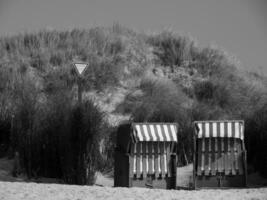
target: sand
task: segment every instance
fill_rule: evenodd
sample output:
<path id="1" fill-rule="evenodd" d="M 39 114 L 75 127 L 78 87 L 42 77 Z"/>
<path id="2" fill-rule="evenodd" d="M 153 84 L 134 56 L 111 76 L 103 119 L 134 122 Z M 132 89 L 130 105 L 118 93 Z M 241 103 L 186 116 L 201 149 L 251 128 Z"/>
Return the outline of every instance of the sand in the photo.
<path id="1" fill-rule="evenodd" d="M 58 184 L 47 184 L 12 182 L 0 182 L 0 199 L 5 200 L 15 200 L 19 199 L 36 200 L 41 199 L 47 200 L 51 199 L 66 200 L 81 200 L 85 199 L 110 200 L 124 199 L 153 200 L 159 199 L 166 200 L 182 199 L 186 200 L 195 199 L 206 200 L 211 199 L 216 200 L 223 199 L 230 200 L 228 199 L 244 200 L 248 199 L 252 200 L 265 199 L 267 200 L 267 188 L 247 189 L 230 189 L 224 190 L 218 189 L 216 190 L 206 189 L 194 191 L 180 190 L 162 190 L 156 189 L 134 188 L 115 188 L 111 187 L 89 186 L 62 185 Z"/>
<path id="2" fill-rule="evenodd" d="M 178 199 L 191 200 L 195 199 L 206 200 L 218 200 L 224 199 L 229 200 L 231 199 L 244 200 L 248 199 L 253 200 L 267 200 L 267 187 L 244 189 L 204 189 L 192 191 L 184 190 L 163 190 L 157 189 L 135 188 L 114 188 L 112 176 L 108 175 L 104 175 L 98 172 L 95 186 L 80 186 L 74 185 L 54 184 L 58 180 L 44 178 L 40 178 L 32 180 L 27 180 L 26 177 L 19 177 L 15 178 L 11 176 L 10 170 L 12 165 L 12 160 L 4 159 L 0 159 L 0 200 L 16 200 L 20 199 L 33 200 L 47 200 L 51 199 L 62 200 L 82 200 L 86 199 L 107 200 L 127 199 L 150 200 L 164 199 L 173 200 Z M 249 181 L 250 179 L 262 186 L 262 183 L 266 183 L 266 179 L 262 179 L 258 174 L 249 177 Z M 187 168 L 180 168 L 187 172 Z M 257 185 L 253 184 L 254 188 Z"/>

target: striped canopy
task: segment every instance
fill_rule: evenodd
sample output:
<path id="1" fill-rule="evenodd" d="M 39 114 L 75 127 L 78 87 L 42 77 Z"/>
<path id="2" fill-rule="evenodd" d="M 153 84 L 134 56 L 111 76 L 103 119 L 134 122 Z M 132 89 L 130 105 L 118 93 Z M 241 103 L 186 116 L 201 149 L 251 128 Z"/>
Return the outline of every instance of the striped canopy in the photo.
<path id="1" fill-rule="evenodd" d="M 133 129 L 133 138 L 134 142 L 150 141 L 154 142 L 161 141 L 172 141 L 177 142 L 177 124 L 173 123 L 133 123 L 132 127 Z"/>
<path id="2" fill-rule="evenodd" d="M 198 139 L 199 138 L 219 137 L 222 138 L 226 137 L 231 138 L 238 138 L 242 140 L 244 139 L 244 121 L 237 120 L 239 121 L 196 121 L 195 123 L 195 127 Z"/>

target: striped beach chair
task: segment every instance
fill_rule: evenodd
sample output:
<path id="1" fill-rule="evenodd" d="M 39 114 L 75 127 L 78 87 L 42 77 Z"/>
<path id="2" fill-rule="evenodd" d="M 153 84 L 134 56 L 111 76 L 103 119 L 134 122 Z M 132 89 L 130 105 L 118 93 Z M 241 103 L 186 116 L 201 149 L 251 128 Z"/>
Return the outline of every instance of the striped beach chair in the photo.
<path id="1" fill-rule="evenodd" d="M 233 120 L 231 121 L 198 121 L 194 122 L 195 129 L 194 148 L 194 182 L 196 188 L 201 187 L 242 187 L 246 186 L 246 178 L 247 174 L 246 169 L 246 153 L 244 141 L 244 121 L 238 120 Z"/>
<path id="2" fill-rule="evenodd" d="M 133 124 L 121 126 L 118 130 L 117 139 L 117 146 L 115 156 L 115 161 L 114 186 L 140 187 L 144 187 L 163 188 L 168 189 L 175 188 L 176 174 L 176 156 L 177 134 L 177 124 L 171 123 L 131 123 Z"/>

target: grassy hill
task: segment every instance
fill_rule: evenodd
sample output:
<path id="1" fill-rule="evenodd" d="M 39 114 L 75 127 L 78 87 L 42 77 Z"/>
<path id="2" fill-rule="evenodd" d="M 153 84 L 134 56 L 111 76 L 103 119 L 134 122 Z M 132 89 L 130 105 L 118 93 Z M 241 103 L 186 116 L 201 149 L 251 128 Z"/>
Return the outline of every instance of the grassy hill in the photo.
<path id="1" fill-rule="evenodd" d="M 196 41 L 187 36 L 182 36 L 174 32 L 164 31 L 153 34 L 139 33 L 122 26 L 116 24 L 111 27 L 98 27 L 87 30 L 76 29 L 69 31 L 42 31 L 35 33 L 26 33 L 0 39 L 0 127 L 2 146 L 1 152 L 10 152 L 19 151 L 27 174 L 38 174 L 48 176 L 59 176 L 68 182 L 71 169 L 80 169 L 75 156 L 86 150 L 87 143 L 82 143 L 83 148 L 76 152 L 70 157 L 66 155 L 67 148 L 80 146 L 82 141 L 91 141 L 90 148 L 96 150 L 95 155 L 101 154 L 103 158 L 100 164 L 91 159 L 94 169 L 99 168 L 112 167 L 112 160 L 108 153 L 114 146 L 114 135 L 117 125 L 124 120 L 143 121 L 177 121 L 180 125 L 180 139 L 183 143 L 190 161 L 191 152 L 192 124 L 193 120 L 222 119 L 244 119 L 246 123 L 246 139 L 249 161 L 264 172 L 262 160 L 267 160 L 262 142 L 266 137 L 267 123 L 267 79 L 264 75 L 243 71 L 236 59 L 218 48 L 210 47 L 203 48 L 198 46 Z M 83 96 L 84 102 L 82 109 L 77 105 L 77 76 L 72 64 L 77 61 L 90 63 L 83 79 L 84 92 Z M 77 131 L 82 137 L 75 137 Z M 41 155 L 44 159 L 38 159 Z"/>

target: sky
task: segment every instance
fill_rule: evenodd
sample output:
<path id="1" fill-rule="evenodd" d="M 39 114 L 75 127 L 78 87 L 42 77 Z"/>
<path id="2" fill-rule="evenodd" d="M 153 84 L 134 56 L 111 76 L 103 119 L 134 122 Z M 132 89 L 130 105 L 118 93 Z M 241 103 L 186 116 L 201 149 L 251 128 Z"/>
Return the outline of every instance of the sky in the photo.
<path id="1" fill-rule="evenodd" d="M 221 47 L 231 55 L 235 56 L 241 63 L 240 65 L 246 70 L 254 70 L 267 74 L 267 0 L 0 0 L 0 36 L 12 35 L 23 32 L 37 31 L 44 28 L 63 30 L 74 28 L 88 28 L 96 26 L 111 26 L 115 23 L 121 24 L 138 31 L 153 32 L 158 32 L 165 29 L 176 31 L 183 34 L 188 34 L 197 40 L 201 46 L 215 45 Z"/>

